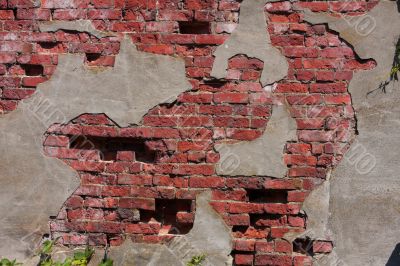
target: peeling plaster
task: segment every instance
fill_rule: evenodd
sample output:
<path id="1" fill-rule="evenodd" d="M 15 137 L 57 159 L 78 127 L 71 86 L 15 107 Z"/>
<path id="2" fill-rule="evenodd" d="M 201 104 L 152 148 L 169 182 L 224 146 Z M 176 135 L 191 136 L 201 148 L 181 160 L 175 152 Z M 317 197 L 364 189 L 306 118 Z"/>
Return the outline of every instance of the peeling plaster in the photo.
<path id="1" fill-rule="evenodd" d="M 214 54 L 215 58 L 214 64 L 211 75 L 212 76 L 219 79 L 225 78 L 228 66 L 228 60 L 238 54 L 243 54 L 253 58 L 258 58 L 264 62 L 264 67 L 261 78 L 261 82 L 263 86 L 276 82 L 284 78 L 288 72 L 288 64 L 286 58 L 282 55 L 280 51 L 271 44 L 271 40 L 267 28 L 266 19 L 264 13 L 264 7 L 267 2 L 274 2 L 265 0 L 246 0 L 241 4 L 240 13 L 239 24 L 236 29 L 229 38 L 223 45 L 219 46 Z"/>
<path id="2" fill-rule="evenodd" d="M 8 245 L 0 245 L 0 253 L 22 260 L 32 252 L 33 245 L 39 242 L 43 234 L 47 233 L 49 216 L 56 215 L 66 199 L 75 191 L 79 184 L 79 179 L 75 171 L 60 160 L 43 156 L 43 134 L 53 123 L 65 123 L 84 113 L 105 113 L 122 127 L 134 123 L 139 123 L 142 117 L 150 108 L 168 99 L 174 98 L 191 87 L 185 76 L 184 62 L 176 58 L 139 52 L 127 39 L 121 43 L 121 50 L 116 59 L 115 67 L 98 73 L 86 69 L 83 65 L 83 55 L 61 55 L 57 69 L 50 80 L 39 85 L 36 92 L 32 97 L 21 102 L 17 110 L 9 114 L 0 116 L 0 199 L 2 203 L 0 209 L 2 216 L 0 222 L 0 241 Z"/>
<path id="3" fill-rule="evenodd" d="M 222 144 L 216 145 L 216 150 L 221 154 L 221 159 L 216 168 L 219 175 L 242 176 L 251 176 L 255 175 L 262 176 L 268 176 L 280 178 L 284 177 L 287 171 L 287 167 L 284 163 L 283 158 L 283 153 L 286 142 L 297 139 L 296 131 L 297 127 L 296 121 L 291 117 L 286 105 L 273 106 L 273 112 L 264 133 L 259 139 L 249 142 L 243 142 L 232 144 Z M 229 158 L 230 154 L 237 157 L 237 165 L 227 166 L 230 162 Z"/>
<path id="4" fill-rule="evenodd" d="M 399 229 L 400 225 L 400 181 L 399 177 L 400 167 L 400 161 L 398 153 L 400 146 L 399 134 L 400 114 L 400 82 L 392 82 L 388 87 L 385 93 L 377 89 L 381 83 L 387 79 L 391 70 L 396 43 L 400 34 L 400 16 L 394 1 L 381 1 L 378 5 L 365 16 L 373 19 L 375 27 L 368 35 L 357 33 L 354 27 L 354 22 L 349 24 L 345 19 L 333 18 L 325 14 L 313 14 L 306 12 L 305 19 L 311 23 L 328 23 L 329 28 L 339 32 L 341 37 L 354 46 L 355 51 L 364 59 L 371 58 L 375 59 L 378 67 L 369 71 L 362 71 L 355 74 L 349 87 L 357 117 L 359 134 L 339 166 L 333 171 L 330 183 L 330 192 L 328 230 L 332 232 L 333 239 L 336 246 L 333 253 L 325 260 L 318 261 L 318 265 L 328 265 L 329 261 L 340 261 L 341 265 L 359 266 L 364 265 L 386 265 L 392 252 L 400 241 Z"/>
<path id="5" fill-rule="evenodd" d="M 55 32 L 59 30 L 66 30 L 84 32 L 88 33 L 98 38 L 109 37 L 116 36 L 116 34 L 109 32 L 104 32 L 96 29 L 93 24 L 91 20 L 86 20 L 80 19 L 82 20 L 68 21 L 56 21 L 40 22 L 39 24 L 39 28 L 41 32 Z"/>

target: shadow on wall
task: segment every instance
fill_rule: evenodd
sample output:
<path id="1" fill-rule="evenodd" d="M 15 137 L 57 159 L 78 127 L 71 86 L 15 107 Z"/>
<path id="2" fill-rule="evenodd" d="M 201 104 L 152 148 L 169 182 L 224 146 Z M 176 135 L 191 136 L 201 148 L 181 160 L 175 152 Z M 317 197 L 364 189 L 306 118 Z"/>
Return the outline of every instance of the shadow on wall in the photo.
<path id="1" fill-rule="evenodd" d="M 388 261 L 385 266 L 399 266 L 400 264 L 400 243 L 398 243 L 392 253 L 388 260 Z"/>
<path id="2" fill-rule="evenodd" d="M 397 5 L 399 13 L 400 11 L 400 0 L 397 0 Z"/>

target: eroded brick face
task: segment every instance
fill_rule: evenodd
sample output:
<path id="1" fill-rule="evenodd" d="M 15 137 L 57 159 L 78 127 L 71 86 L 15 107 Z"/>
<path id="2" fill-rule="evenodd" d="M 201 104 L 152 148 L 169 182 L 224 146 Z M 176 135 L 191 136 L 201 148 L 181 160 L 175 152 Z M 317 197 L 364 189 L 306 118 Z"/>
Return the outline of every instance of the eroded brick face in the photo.
<path id="1" fill-rule="evenodd" d="M 188 232 L 193 225 L 196 195 L 206 189 L 212 189 L 212 205 L 232 229 L 234 248 L 232 252 L 236 265 L 310 265 L 312 253 L 329 253 L 333 243 L 323 241 L 290 243 L 283 239 L 284 233 L 305 231 L 307 227 L 306 217 L 300 213 L 302 203 L 315 186 L 325 179 L 327 172 L 340 161 L 356 130 L 356 123 L 348 87 L 354 72 L 374 68 L 375 62 L 371 60 L 360 61 L 350 46 L 324 25 L 311 25 L 302 21 L 302 14 L 294 11 L 294 7 L 307 7 L 316 12 L 325 11 L 359 15 L 371 9 L 377 1 L 362 1 L 346 2 L 328 1 L 314 2 L 286 1 L 266 4 L 265 11 L 272 43 L 286 57 L 289 64 L 289 75 L 277 84 L 276 90 L 272 93 L 265 92 L 259 82 L 264 63 L 260 60 L 239 55 L 230 60 L 226 80 L 210 79 L 215 49 L 227 39 L 237 24 L 240 10 L 240 1 L 220 0 L 164 0 L 66 1 L 48 0 L 39 2 L 21 1 L 0 1 L 0 111 L 6 113 L 16 110 L 19 101 L 33 94 L 37 85 L 49 79 L 57 66 L 59 53 L 86 53 L 86 65 L 93 67 L 112 67 L 119 48 L 122 34 L 129 36 L 141 51 L 181 57 L 185 60 L 187 77 L 193 86 L 191 90 L 181 94 L 175 103 L 158 105 L 145 115 L 141 126 L 119 128 L 105 115 L 85 114 L 65 125 L 53 125 L 46 133 L 44 149 L 47 156 L 59 158 L 76 170 L 81 178 L 81 186 L 66 202 L 58 216 L 51 221 L 50 228 L 53 236 L 62 236 L 63 244 L 78 245 L 89 243 L 96 245 L 119 245 L 127 236 L 138 242 L 159 243 Z M 284 151 L 284 159 L 289 169 L 286 177 L 282 179 L 265 176 L 240 177 L 218 176 L 214 170 L 220 158 L 214 147 L 217 143 L 228 140 L 233 142 L 254 140 L 261 136 L 267 126 L 273 103 L 288 102 L 292 117 L 296 119 L 298 140 L 287 144 Z M 52 33 L 38 32 L 38 21 L 90 19 L 98 29 L 118 33 L 117 37 L 97 38 L 89 34 L 62 30 Z"/>

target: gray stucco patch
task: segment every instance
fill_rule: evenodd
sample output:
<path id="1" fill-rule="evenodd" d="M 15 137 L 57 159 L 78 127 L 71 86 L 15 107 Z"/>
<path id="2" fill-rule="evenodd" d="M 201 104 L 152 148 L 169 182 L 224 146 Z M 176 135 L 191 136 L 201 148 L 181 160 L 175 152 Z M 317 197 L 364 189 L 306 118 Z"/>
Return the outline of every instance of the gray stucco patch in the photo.
<path id="1" fill-rule="evenodd" d="M 34 246 L 48 230 L 48 220 L 50 215 L 56 215 L 66 199 L 72 194 L 79 184 L 79 180 L 75 171 L 59 160 L 46 157 L 42 153 L 43 134 L 53 123 L 65 123 L 84 113 L 105 113 L 120 125 L 125 126 L 131 123 L 139 123 L 143 115 L 152 107 L 190 88 L 185 76 L 184 62 L 174 58 L 139 52 L 129 41 L 123 40 L 120 53 L 117 57 L 115 67 L 98 72 L 87 69 L 83 66 L 83 55 L 68 55 L 60 56 L 60 62 L 51 80 L 38 86 L 36 93 L 30 98 L 22 101 L 17 110 L 9 114 L 0 116 L 0 199 L 2 203 L 0 207 L 0 241 L 8 245 L 0 245 L 0 255 L 5 255 L 22 260 L 28 256 Z"/>
<path id="2" fill-rule="evenodd" d="M 130 240 L 126 240 L 122 246 L 116 247 L 112 247 L 109 253 L 109 257 L 114 260 L 114 265 L 123 266 L 129 266 L 133 265 L 138 266 L 153 266 L 161 265 L 182 266 L 186 265 L 182 263 L 177 256 L 170 251 L 165 245 L 157 244 L 150 244 L 134 243 Z"/>
<path id="3" fill-rule="evenodd" d="M 53 21 L 43 22 L 39 23 L 39 28 L 41 32 L 55 32 L 59 30 L 66 30 L 84 32 L 91 34 L 96 37 L 99 38 L 105 37 L 116 36 L 116 34 L 109 32 L 104 32 L 96 29 L 93 24 L 91 20 L 84 20 L 80 19 L 82 20 L 66 21 Z"/>
<path id="4" fill-rule="evenodd" d="M 213 265 L 232 265 L 232 259 L 230 255 L 232 248 L 232 241 L 231 230 L 225 223 L 219 214 L 213 209 L 209 203 L 211 199 L 211 191 L 206 191 L 197 196 L 196 203 L 196 210 L 194 226 L 187 236 L 188 241 L 194 248 L 207 255 L 207 262 Z"/>
<path id="5" fill-rule="evenodd" d="M 38 88 L 46 99 L 47 98 L 66 115 L 61 122 L 66 122 L 83 113 L 105 113 L 120 126 L 127 126 L 131 124 L 139 124 L 143 116 L 150 109 L 160 103 L 173 101 L 181 93 L 191 88 L 190 83 L 186 80 L 185 69 L 183 60 L 168 56 L 152 54 L 138 51 L 130 41 L 126 39 L 121 42 L 121 48 L 114 67 L 98 72 L 83 66 L 83 55 L 65 55 L 61 57 L 58 67 L 51 80 L 38 86 Z"/>
<path id="6" fill-rule="evenodd" d="M 303 235 L 311 238 L 312 239 L 319 239 L 324 240 L 329 239 L 330 235 L 328 228 L 329 211 L 330 189 L 330 183 L 329 179 L 330 175 L 328 175 L 327 179 L 309 194 L 304 203 L 302 209 L 307 216 L 307 230 Z"/>
<path id="7" fill-rule="evenodd" d="M 354 25 L 343 20 L 333 19 L 324 14 L 318 14 L 312 19 L 306 15 L 307 20 L 314 23 L 328 23 L 329 27 L 340 32 L 341 37 L 353 45 L 357 53 L 363 58 L 375 58 L 378 67 L 370 71 L 364 71 L 356 73 L 349 87 L 357 117 L 359 134 L 339 166 L 333 172 L 330 185 L 330 193 L 328 230 L 332 232 L 335 245 L 335 251 L 328 259 L 341 262 L 341 265 L 357 266 L 366 265 L 398 265 L 389 258 L 400 240 L 399 228 L 400 224 L 400 180 L 399 176 L 400 168 L 400 160 L 398 153 L 400 146 L 399 120 L 400 114 L 400 85 L 397 81 L 390 84 L 385 93 L 377 89 L 381 83 L 387 79 L 391 70 L 396 43 L 400 34 L 400 15 L 397 10 L 396 3 L 391 1 L 382 1 L 366 16 L 373 19 L 375 27 L 368 36 L 355 30 Z M 318 265 L 329 265 L 327 261 L 320 261 Z"/>
<path id="8" fill-rule="evenodd" d="M 261 82 L 263 86 L 276 82 L 284 78 L 288 72 L 288 64 L 286 59 L 276 47 L 272 46 L 269 34 L 267 30 L 266 19 L 264 13 L 264 6 L 268 0 L 246 0 L 241 4 L 240 13 L 239 24 L 228 40 L 214 52 L 215 60 L 211 75 L 216 78 L 225 78 L 228 65 L 228 60 L 238 54 L 244 54 L 249 57 L 261 59 L 264 63 L 264 68 L 261 78 Z"/>
<path id="9" fill-rule="evenodd" d="M 264 134 L 257 140 L 249 142 L 243 142 L 232 144 L 222 144 L 216 145 L 216 150 L 221 154 L 221 159 L 217 166 L 217 173 L 221 175 L 227 175 L 236 176 L 240 175 L 249 176 L 257 175 L 264 176 L 270 176 L 279 178 L 283 178 L 287 171 L 287 167 L 284 163 L 283 158 L 283 153 L 286 142 L 297 139 L 296 132 L 297 126 L 295 121 L 290 115 L 286 105 L 273 106 L 273 111 Z M 235 164 L 230 165 L 232 156 L 238 159 Z"/>

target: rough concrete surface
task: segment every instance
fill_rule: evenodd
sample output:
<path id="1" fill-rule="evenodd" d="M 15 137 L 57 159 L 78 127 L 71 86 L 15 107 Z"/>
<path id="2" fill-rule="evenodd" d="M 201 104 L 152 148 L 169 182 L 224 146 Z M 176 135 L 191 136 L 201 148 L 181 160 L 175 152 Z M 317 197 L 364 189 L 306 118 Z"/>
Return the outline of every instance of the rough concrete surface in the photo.
<path id="1" fill-rule="evenodd" d="M 179 94 L 190 87 L 185 77 L 184 62 L 170 57 L 139 52 L 129 41 L 125 40 L 122 44 L 120 53 L 117 57 L 115 67 L 97 73 L 83 67 L 83 55 L 62 55 L 57 69 L 50 80 L 38 86 L 36 93 L 32 97 L 21 102 L 17 110 L 9 114 L 0 116 L 0 199 L 2 203 L 0 209 L 2 214 L 0 230 L 0 241 L 8 245 L 0 245 L 0 254 L 23 260 L 32 248 L 48 230 L 48 220 L 50 215 L 57 215 L 60 207 L 79 185 L 79 180 L 75 171 L 59 160 L 42 155 L 44 133 L 53 123 L 65 123 L 83 113 L 105 113 L 120 125 L 125 126 L 131 123 L 139 123 L 144 113 L 155 105 Z M 175 76 L 172 81 L 169 76 Z"/>
<path id="2" fill-rule="evenodd" d="M 115 34 L 98 30 L 95 28 L 90 20 L 86 20 L 80 19 L 82 20 L 68 21 L 53 21 L 43 22 L 39 23 L 39 28 L 41 32 L 55 32 L 59 30 L 64 30 L 84 32 L 88 33 L 98 38 L 113 36 L 115 36 Z"/>
<path id="3" fill-rule="evenodd" d="M 287 171 L 287 167 L 284 163 L 283 158 L 283 153 L 285 145 L 287 141 L 296 140 L 296 131 L 297 127 L 296 122 L 291 116 L 286 105 L 278 105 L 273 107 L 272 114 L 265 131 L 263 135 L 256 140 L 249 142 L 243 142 L 232 144 L 222 144 L 216 145 L 216 149 L 220 154 L 222 159 L 217 165 L 217 173 L 223 175 L 240 176 L 238 175 L 249 176 L 257 175 L 262 176 L 268 176 L 280 178 L 284 177 Z M 228 158 L 231 154 L 237 157 L 237 164 L 227 168 L 225 164 L 230 161 L 223 158 Z"/>
<path id="4" fill-rule="evenodd" d="M 318 265 L 330 265 L 328 261 L 340 261 L 344 265 L 354 266 L 365 265 L 398 265 L 395 261 L 399 259 L 398 252 L 393 252 L 400 241 L 400 181 L 399 177 L 400 163 L 398 152 L 400 147 L 399 126 L 400 108 L 398 104 L 400 97 L 400 85 L 397 81 L 390 84 L 385 93 L 377 89 L 380 83 L 388 79 L 392 65 L 396 42 L 400 34 L 400 15 L 396 7 L 396 3 L 391 1 L 381 1 L 368 15 L 375 21 L 376 26 L 368 36 L 357 34 L 352 25 L 343 20 L 329 18 L 325 15 L 319 15 L 315 18 L 306 17 L 311 23 L 328 23 L 329 27 L 338 31 L 345 40 L 354 45 L 356 52 L 364 58 L 374 58 L 378 66 L 373 70 L 360 72 L 355 75 L 349 87 L 357 117 L 359 135 L 344 159 L 333 172 L 330 185 L 330 193 L 328 230 L 331 230 L 336 249 L 328 260 L 320 260 Z"/>
<path id="5" fill-rule="evenodd" d="M 267 30 L 266 19 L 264 13 L 264 9 L 265 3 L 271 1 L 263 0 L 246 0 L 241 4 L 239 24 L 228 40 L 223 45 L 219 46 L 214 54 L 215 60 L 211 75 L 216 78 L 225 78 L 228 66 L 228 60 L 234 56 L 239 54 L 243 54 L 253 58 L 258 58 L 264 62 L 264 68 L 261 78 L 261 82 L 263 86 L 276 82 L 282 79 L 287 75 L 288 69 L 288 64 L 286 58 L 282 55 L 278 49 L 272 46 L 269 34 Z"/>

